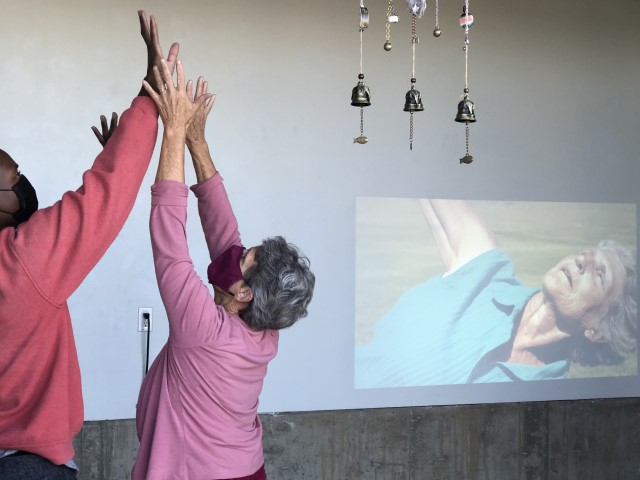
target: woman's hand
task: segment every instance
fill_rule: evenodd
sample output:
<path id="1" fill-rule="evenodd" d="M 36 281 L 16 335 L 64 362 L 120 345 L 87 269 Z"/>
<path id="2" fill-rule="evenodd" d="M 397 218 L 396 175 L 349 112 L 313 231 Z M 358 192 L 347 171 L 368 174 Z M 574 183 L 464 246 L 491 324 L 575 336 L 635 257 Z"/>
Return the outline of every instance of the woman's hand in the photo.
<path id="1" fill-rule="evenodd" d="M 188 128 L 196 111 L 202 106 L 207 106 L 207 102 L 212 98 L 212 94 L 202 94 L 194 99 L 191 92 L 186 89 L 183 66 L 181 62 L 177 60 L 177 85 L 174 85 L 172 75 L 169 64 L 165 59 L 161 59 L 161 68 L 153 67 L 156 85 L 164 85 L 158 94 L 150 83 L 144 79 L 143 85 L 147 92 L 157 105 L 157 106 L 166 131 L 176 129 L 183 131 L 185 136 Z"/>
<path id="2" fill-rule="evenodd" d="M 143 86 L 157 106 L 159 113 L 164 125 L 164 130 L 156 181 L 171 180 L 184 183 L 184 153 L 187 130 L 196 110 L 211 100 L 211 94 L 203 94 L 195 100 L 187 90 L 185 84 L 183 67 L 181 62 L 177 61 L 177 85 L 174 85 L 171 72 L 166 61 L 161 60 L 161 70 L 154 66 L 154 74 L 157 85 L 164 85 L 159 95 L 147 81 L 143 81 Z"/>
<path id="3" fill-rule="evenodd" d="M 194 101 L 198 101 L 202 96 L 209 96 L 210 100 L 202 104 L 195 112 L 187 130 L 186 139 L 187 146 L 191 149 L 191 147 L 200 144 L 205 143 L 205 131 L 206 121 L 215 101 L 215 94 L 207 94 L 208 84 L 201 75 L 197 80 Z M 192 83 L 190 80 L 187 85 L 187 94 L 192 97 Z"/>

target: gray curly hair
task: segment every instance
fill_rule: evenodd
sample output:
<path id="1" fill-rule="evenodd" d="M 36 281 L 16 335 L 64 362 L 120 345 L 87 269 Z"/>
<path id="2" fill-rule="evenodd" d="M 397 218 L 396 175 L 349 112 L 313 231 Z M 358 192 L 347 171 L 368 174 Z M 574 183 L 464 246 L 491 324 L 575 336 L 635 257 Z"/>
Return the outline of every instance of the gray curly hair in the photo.
<path id="1" fill-rule="evenodd" d="M 635 252 L 613 240 L 605 240 L 598 243 L 597 249 L 611 251 L 616 254 L 623 264 L 627 276 L 623 293 L 619 301 L 611 306 L 609 311 L 600 324 L 599 330 L 605 341 L 601 343 L 586 342 L 574 352 L 574 360 L 583 363 L 592 364 L 596 363 L 605 364 L 613 364 L 621 362 L 625 357 L 637 349 L 638 320 L 637 315 L 637 264 Z"/>
<path id="2" fill-rule="evenodd" d="M 245 280 L 251 288 L 253 293 L 253 299 L 240 316 L 250 328 L 257 331 L 266 329 L 279 330 L 290 326 L 307 315 L 307 308 L 312 298 L 315 284 L 315 277 L 309 268 L 310 263 L 307 257 L 303 256 L 296 246 L 287 242 L 283 237 L 278 236 L 265 239 L 256 251 L 256 265 L 245 273 Z"/>

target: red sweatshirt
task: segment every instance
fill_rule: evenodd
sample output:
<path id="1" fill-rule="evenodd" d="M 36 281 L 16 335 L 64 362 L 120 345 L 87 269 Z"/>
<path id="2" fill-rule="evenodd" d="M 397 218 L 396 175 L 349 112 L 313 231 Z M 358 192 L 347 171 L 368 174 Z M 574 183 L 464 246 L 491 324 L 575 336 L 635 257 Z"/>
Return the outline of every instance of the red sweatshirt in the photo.
<path id="1" fill-rule="evenodd" d="M 28 221 L 15 228 L 7 227 L 0 231 L 0 449 L 18 449 L 38 454 L 57 464 L 64 464 L 74 457 L 72 440 L 82 427 L 84 414 L 79 367 L 67 300 L 97 263 L 117 236 L 129 214 L 150 161 L 157 138 L 157 108 L 149 97 L 136 97 L 129 109 L 122 114 L 119 125 L 91 168 L 83 176 L 83 185 L 74 192 L 67 192 L 53 206 L 36 211 Z"/>

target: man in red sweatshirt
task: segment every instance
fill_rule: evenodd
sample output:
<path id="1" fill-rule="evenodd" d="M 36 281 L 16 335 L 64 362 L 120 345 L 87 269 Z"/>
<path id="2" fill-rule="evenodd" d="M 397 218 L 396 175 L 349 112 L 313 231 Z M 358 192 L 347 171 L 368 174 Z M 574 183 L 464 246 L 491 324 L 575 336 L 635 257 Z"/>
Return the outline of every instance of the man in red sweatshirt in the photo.
<path id="1" fill-rule="evenodd" d="M 84 175 L 82 185 L 75 191 L 69 191 L 54 205 L 39 210 L 35 191 L 9 154 L 0 150 L 0 476 L 4 480 L 52 479 L 76 479 L 72 440 L 82 427 L 84 414 L 79 367 L 67 301 L 116 238 L 129 214 L 150 161 L 157 138 L 158 114 L 156 106 L 143 87 L 129 109 L 124 112 L 117 127 L 115 113 L 110 128 L 103 116 L 101 133 L 94 129 L 104 148 Z M 142 36 L 148 51 L 147 80 L 158 91 L 153 66 L 160 66 L 163 56 L 158 37 L 157 25 L 153 16 L 148 23 L 146 15 L 142 10 L 139 15 Z M 173 72 L 179 48 L 178 44 L 172 44 L 166 62 Z"/>

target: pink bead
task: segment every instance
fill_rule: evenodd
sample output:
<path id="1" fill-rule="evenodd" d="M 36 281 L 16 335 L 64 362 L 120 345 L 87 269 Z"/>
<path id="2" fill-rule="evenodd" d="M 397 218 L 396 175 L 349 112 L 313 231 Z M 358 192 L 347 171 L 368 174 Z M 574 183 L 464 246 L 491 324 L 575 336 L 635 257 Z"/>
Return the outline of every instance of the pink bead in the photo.
<path id="1" fill-rule="evenodd" d="M 465 15 L 464 14 L 460 17 L 459 22 L 460 26 L 463 28 L 471 27 L 473 25 L 474 19 L 473 15 L 469 14 Z"/>

